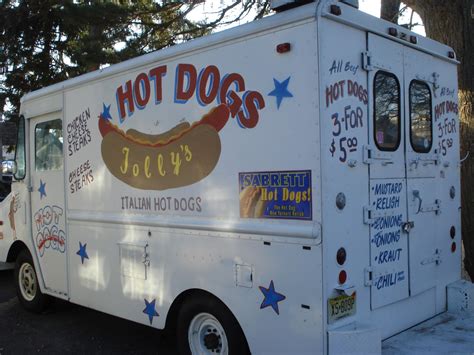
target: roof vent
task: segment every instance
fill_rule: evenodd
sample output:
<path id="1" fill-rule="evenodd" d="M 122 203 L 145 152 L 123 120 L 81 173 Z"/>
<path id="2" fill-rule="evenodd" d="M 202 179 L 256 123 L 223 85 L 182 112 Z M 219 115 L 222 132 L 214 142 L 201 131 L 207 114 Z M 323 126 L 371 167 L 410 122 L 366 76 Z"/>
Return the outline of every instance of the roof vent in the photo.
<path id="1" fill-rule="evenodd" d="M 279 12 L 283 11 L 303 5 L 313 2 L 315 1 L 313 0 L 272 0 L 271 3 L 271 9 L 277 12 Z"/>
<path id="2" fill-rule="evenodd" d="M 359 1 L 357 0 L 339 0 L 342 2 L 355 8 L 359 9 Z"/>

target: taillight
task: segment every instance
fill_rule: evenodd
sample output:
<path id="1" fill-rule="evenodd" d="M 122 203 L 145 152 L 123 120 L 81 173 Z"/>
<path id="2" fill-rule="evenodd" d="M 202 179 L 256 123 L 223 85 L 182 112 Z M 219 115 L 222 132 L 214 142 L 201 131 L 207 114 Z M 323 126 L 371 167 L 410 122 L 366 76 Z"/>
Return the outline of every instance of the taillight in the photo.
<path id="1" fill-rule="evenodd" d="M 277 45 L 276 47 L 276 51 L 281 54 L 284 53 L 289 52 L 291 49 L 291 44 L 287 42 L 288 43 L 282 43 Z"/>
<path id="2" fill-rule="evenodd" d="M 345 270 L 341 270 L 339 274 L 338 280 L 341 285 L 345 283 L 347 279 L 347 274 Z"/>

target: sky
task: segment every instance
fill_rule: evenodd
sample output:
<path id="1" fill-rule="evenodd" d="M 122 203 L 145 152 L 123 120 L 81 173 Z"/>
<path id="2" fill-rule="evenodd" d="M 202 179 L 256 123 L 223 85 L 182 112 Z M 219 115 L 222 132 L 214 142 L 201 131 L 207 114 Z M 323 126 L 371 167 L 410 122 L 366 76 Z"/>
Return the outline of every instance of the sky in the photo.
<path id="1" fill-rule="evenodd" d="M 380 17 L 380 0 L 359 0 L 359 7 L 361 11 L 365 12 L 377 17 Z M 409 19 L 411 14 L 411 9 L 404 12 L 399 22 L 400 23 L 409 23 Z M 425 31 L 423 26 L 419 25 L 414 28 L 413 31 L 424 36 L 425 36 Z M 414 23 L 422 24 L 421 18 L 419 17 L 417 13 L 414 13 L 413 20 Z M 406 6 L 403 4 L 402 2 L 402 6 Z"/>
<path id="2" fill-rule="evenodd" d="M 190 19 L 197 21 L 203 21 L 206 17 L 211 20 L 219 10 L 227 4 L 229 0 L 206 0 L 194 10 Z M 380 0 L 359 0 L 359 7 L 361 11 L 365 12 L 377 17 L 380 17 Z M 405 12 L 401 18 L 400 23 L 408 23 L 411 13 L 411 9 Z M 220 30 L 235 26 L 239 24 L 244 23 L 252 19 L 252 15 L 238 23 L 235 23 L 229 26 L 223 26 L 218 29 Z M 424 36 L 425 32 L 423 26 L 415 26 L 414 31 Z M 413 20 L 414 23 L 422 23 L 418 15 L 415 13 Z"/>

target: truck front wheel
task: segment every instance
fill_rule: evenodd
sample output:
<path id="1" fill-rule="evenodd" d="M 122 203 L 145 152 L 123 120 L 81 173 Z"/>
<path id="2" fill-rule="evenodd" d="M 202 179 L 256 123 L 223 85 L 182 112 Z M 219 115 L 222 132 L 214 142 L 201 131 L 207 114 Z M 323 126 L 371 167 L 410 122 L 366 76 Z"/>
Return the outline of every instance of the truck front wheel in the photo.
<path id="1" fill-rule="evenodd" d="M 16 260 L 15 269 L 15 280 L 16 292 L 19 300 L 23 307 L 29 311 L 38 313 L 42 311 L 46 308 L 49 298 L 41 292 L 35 268 L 31 255 L 27 250 L 21 251 Z"/>
<path id="2" fill-rule="evenodd" d="M 236 319 L 223 303 L 212 297 L 204 297 L 200 297 L 192 298 L 183 304 L 178 316 L 177 332 L 178 350 L 181 355 L 204 355 L 209 354 L 234 355 L 240 355 L 249 354 L 248 346 L 242 330 Z"/>

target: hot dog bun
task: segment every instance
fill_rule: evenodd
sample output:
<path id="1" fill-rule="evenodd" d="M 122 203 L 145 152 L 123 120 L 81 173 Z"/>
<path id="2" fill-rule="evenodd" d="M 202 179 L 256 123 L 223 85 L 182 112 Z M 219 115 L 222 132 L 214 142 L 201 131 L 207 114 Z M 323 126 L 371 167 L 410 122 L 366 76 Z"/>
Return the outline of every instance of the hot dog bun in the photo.
<path id="1" fill-rule="evenodd" d="M 215 167 L 219 159 L 221 150 L 221 144 L 218 131 L 224 127 L 229 117 L 229 109 L 223 104 L 214 108 L 200 120 L 190 125 L 186 123 L 179 124 L 167 132 L 157 135 L 148 135 L 135 130 L 124 132 L 110 122 L 104 119 L 99 119 L 99 129 L 103 137 L 101 149 L 103 159 L 108 169 L 116 178 L 133 187 L 148 190 L 162 190 L 190 185 L 209 175 Z"/>

